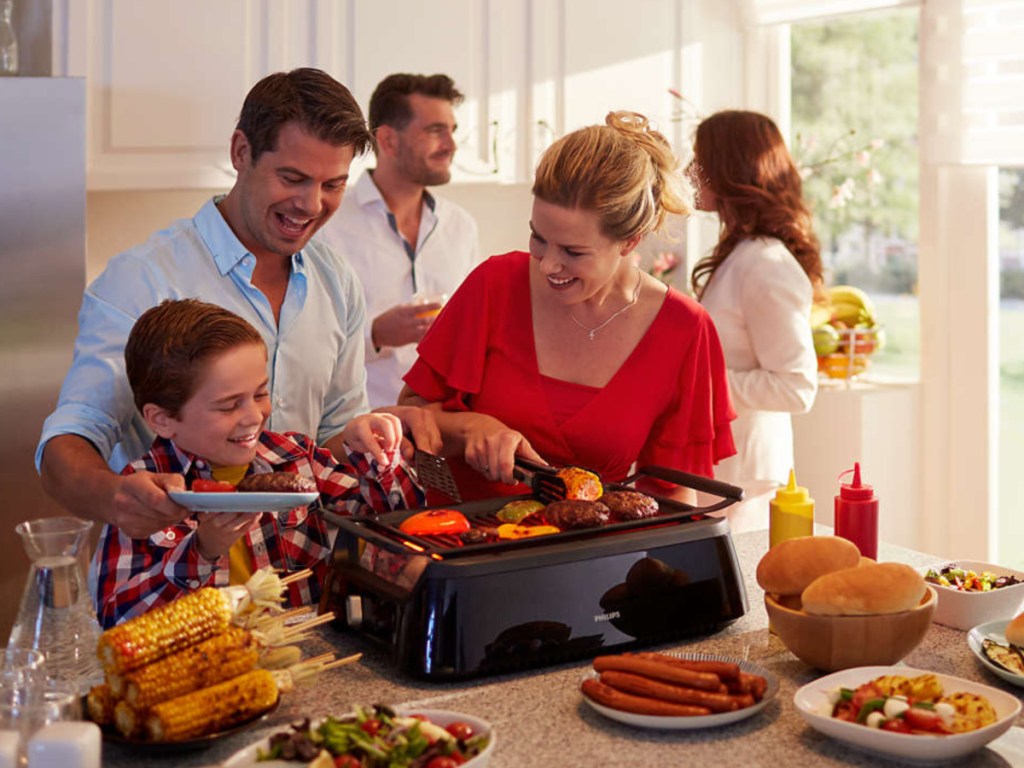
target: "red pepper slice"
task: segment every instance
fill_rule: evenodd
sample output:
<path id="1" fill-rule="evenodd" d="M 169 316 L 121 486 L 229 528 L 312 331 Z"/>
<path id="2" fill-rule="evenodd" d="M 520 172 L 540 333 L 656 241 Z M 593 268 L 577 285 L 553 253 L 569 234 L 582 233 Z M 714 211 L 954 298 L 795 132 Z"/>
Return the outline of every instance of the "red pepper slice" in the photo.
<path id="1" fill-rule="evenodd" d="M 432 535 L 457 534 L 470 530 L 470 524 L 467 518 L 461 513 L 455 510 L 441 509 L 417 513 L 403 520 L 399 525 L 400 530 L 411 535 Z"/>

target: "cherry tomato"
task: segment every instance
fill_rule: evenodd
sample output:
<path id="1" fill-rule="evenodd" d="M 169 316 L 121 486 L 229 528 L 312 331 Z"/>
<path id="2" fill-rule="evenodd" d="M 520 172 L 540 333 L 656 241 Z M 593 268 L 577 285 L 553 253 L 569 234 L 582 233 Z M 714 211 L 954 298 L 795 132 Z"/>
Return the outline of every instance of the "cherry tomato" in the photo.
<path id="1" fill-rule="evenodd" d="M 474 733 L 473 728 L 467 723 L 460 721 L 455 721 L 446 726 L 446 730 L 455 738 L 465 741 L 472 737 Z"/>
<path id="2" fill-rule="evenodd" d="M 334 764 L 335 768 L 362 768 L 362 764 L 358 759 L 350 755 L 342 755 L 334 759 Z"/>
<path id="3" fill-rule="evenodd" d="M 459 764 L 451 756 L 438 756 L 433 758 L 426 764 L 425 768 L 457 768 Z"/>
<path id="4" fill-rule="evenodd" d="M 380 729 L 381 725 L 381 720 L 374 718 L 370 718 L 359 725 L 360 729 L 372 737 L 376 735 Z"/>
<path id="5" fill-rule="evenodd" d="M 881 726 L 881 730 L 909 734 L 911 730 L 910 727 L 904 719 L 897 717 L 883 721 Z"/>
<path id="6" fill-rule="evenodd" d="M 197 478 L 192 481 L 192 491 L 197 493 L 220 492 L 232 492 L 236 491 L 235 485 L 227 482 L 208 479 Z"/>

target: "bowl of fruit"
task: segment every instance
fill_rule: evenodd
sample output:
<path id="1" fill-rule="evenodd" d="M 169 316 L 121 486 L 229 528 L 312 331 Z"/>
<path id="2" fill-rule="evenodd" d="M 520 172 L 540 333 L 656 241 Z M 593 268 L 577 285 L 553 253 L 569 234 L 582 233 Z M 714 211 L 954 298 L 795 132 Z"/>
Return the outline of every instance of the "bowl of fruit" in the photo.
<path id="1" fill-rule="evenodd" d="M 865 372 L 869 368 L 871 356 L 885 344 L 884 328 L 878 323 L 874 304 L 865 292 L 853 286 L 834 286 L 828 289 L 828 301 L 813 307 L 811 319 L 814 346 L 818 361 L 819 372 L 831 379 L 851 379 Z"/>

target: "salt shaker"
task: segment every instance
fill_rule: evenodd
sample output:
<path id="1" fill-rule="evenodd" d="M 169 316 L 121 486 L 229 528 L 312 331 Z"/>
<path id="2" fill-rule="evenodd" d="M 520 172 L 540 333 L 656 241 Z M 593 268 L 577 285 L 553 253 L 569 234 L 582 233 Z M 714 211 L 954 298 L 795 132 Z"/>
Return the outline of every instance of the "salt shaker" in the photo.
<path id="1" fill-rule="evenodd" d="M 37 731 L 28 743 L 28 768 L 101 768 L 101 753 L 102 735 L 99 726 L 94 723 L 81 721 L 63 721 L 49 724 Z"/>

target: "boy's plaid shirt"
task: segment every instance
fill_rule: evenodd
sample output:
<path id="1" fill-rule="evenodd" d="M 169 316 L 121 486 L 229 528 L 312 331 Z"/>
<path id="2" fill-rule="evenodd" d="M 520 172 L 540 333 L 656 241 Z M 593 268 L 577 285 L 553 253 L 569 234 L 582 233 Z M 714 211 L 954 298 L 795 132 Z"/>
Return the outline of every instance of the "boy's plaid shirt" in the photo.
<path id="1" fill-rule="evenodd" d="M 194 515 L 145 539 L 130 539 L 114 526 L 103 526 L 90 571 L 90 581 L 101 625 L 108 627 L 203 586 L 225 586 L 229 584 L 228 556 L 209 562 L 198 553 L 195 536 L 199 519 Z M 303 434 L 263 432 L 248 473 L 291 472 L 315 479 L 323 506 L 342 515 L 420 507 L 425 499 L 403 462 L 383 471 L 363 454 L 349 454 L 350 466 L 339 462 Z M 299 507 L 286 513 L 261 512 L 260 525 L 245 536 L 254 570 L 268 565 L 288 572 L 311 567 L 315 575 L 288 586 L 288 602 L 294 606 L 313 603 L 318 599 L 331 551 L 325 520 L 316 508 Z M 209 462 L 179 450 L 169 439 L 157 438 L 146 455 L 124 468 L 122 475 L 142 471 L 183 474 L 188 488 L 195 478 L 212 478 Z"/>

